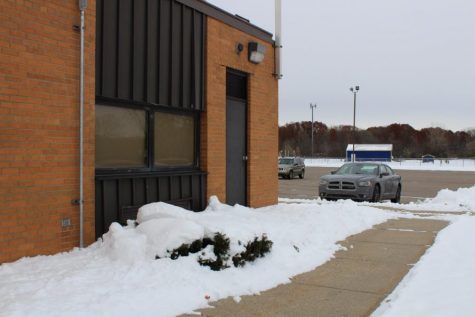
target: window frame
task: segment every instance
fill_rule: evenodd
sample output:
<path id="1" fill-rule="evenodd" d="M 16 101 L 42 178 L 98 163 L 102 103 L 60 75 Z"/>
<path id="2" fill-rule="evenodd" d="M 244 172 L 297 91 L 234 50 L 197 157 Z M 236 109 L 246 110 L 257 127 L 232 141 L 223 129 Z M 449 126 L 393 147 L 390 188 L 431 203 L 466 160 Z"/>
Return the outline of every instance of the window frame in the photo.
<path id="1" fill-rule="evenodd" d="M 200 114 L 202 111 L 193 109 L 181 108 L 176 108 L 162 105 L 136 102 L 128 100 L 110 100 L 107 98 L 96 98 L 96 102 L 94 106 L 98 105 L 109 106 L 120 108 L 125 108 L 145 111 L 146 121 L 145 135 L 146 149 L 145 148 L 146 158 L 144 167 L 105 167 L 95 168 L 96 174 L 108 174 L 141 173 L 162 172 L 185 171 L 195 171 L 200 170 L 200 124 L 201 126 Z M 180 115 L 187 115 L 193 117 L 194 121 L 194 154 L 193 165 L 189 166 L 163 166 L 159 167 L 155 165 L 154 158 L 154 121 L 156 112 L 166 113 Z"/>

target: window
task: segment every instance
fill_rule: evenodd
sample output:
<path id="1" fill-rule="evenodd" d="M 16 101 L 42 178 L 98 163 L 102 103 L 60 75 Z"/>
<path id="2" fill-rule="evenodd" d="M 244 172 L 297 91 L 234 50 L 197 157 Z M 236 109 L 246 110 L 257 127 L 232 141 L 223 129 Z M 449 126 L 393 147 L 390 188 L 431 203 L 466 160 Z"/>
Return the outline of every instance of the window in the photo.
<path id="1" fill-rule="evenodd" d="M 390 175 L 394 175 L 394 172 L 389 166 L 385 165 L 385 167 L 387 171 L 389 174 Z"/>
<path id="2" fill-rule="evenodd" d="M 198 117 L 194 112 L 176 111 L 159 111 L 153 106 L 143 106 L 137 109 L 122 105 L 96 105 L 96 168 L 102 170 L 127 170 L 154 171 L 173 168 L 191 168 L 196 167 L 197 157 L 197 136 L 196 136 Z"/>
<path id="3" fill-rule="evenodd" d="M 136 168 L 146 166 L 146 116 L 146 111 L 126 108 L 101 105 L 96 105 L 96 168 Z"/>
<path id="4" fill-rule="evenodd" d="M 191 166 L 194 164 L 195 142 L 195 120 L 193 116 L 189 115 L 175 114 L 171 113 L 155 112 L 154 129 L 154 162 L 156 167 L 185 166 Z"/>

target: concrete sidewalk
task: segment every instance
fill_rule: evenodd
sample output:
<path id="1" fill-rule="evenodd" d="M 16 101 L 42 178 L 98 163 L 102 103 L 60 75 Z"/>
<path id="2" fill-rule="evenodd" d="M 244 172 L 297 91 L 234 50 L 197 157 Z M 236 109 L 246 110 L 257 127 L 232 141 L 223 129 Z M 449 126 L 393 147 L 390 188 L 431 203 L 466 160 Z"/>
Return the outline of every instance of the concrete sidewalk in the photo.
<path id="1" fill-rule="evenodd" d="M 341 243 L 348 250 L 336 252 L 335 258 L 311 272 L 299 275 L 293 278 L 290 284 L 282 285 L 258 295 L 252 296 L 243 296 L 241 302 L 237 303 L 230 298 L 213 303 L 214 308 L 200 310 L 202 316 L 213 317 L 229 317 L 233 316 L 246 317 L 297 316 L 301 317 L 334 316 L 342 317 L 351 316 L 368 316 L 378 307 L 380 303 L 396 287 L 399 282 L 432 244 L 437 233 L 446 226 L 447 222 L 428 219 L 407 219 L 403 218 L 386 222 L 371 229 L 350 237 Z"/>

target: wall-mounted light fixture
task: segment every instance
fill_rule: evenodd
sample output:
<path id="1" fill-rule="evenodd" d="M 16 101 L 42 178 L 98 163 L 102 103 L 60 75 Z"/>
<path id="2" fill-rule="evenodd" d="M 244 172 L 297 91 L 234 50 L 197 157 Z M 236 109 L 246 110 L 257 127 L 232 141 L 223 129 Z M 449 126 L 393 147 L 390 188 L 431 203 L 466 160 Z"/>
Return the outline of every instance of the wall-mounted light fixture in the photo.
<path id="1" fill-rule="evenodd" d="M 259 64 L 263 61 L 265 56 L 266 48 L 265 46 L 259 43 L 255 42 L 250 42 L 248 46 L 249 56 L 249 61 L 255 64 Z"/>

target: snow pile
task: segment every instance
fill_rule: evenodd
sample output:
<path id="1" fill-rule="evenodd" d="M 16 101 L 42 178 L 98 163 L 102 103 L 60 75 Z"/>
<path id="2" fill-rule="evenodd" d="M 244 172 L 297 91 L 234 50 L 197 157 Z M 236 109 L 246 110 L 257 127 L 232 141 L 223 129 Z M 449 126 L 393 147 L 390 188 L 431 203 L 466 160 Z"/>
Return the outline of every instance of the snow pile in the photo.
<path id="1" fill-rule="evenodd" d="M 434 244 L 402 281 L 394 291 L 373 314 L 373 317 L 382 316 L 386 317 L 399 316 L 430 316 L 434 317 L 457 316 L 473 316 L 475 312 L 475 294 L 474 290 L 475 280 L 475 254 L 473 246 L 475 239 L 475 217 L 469 216 L 459 216 L 452 224 L 439 233 Z"/>
<path id="2" fill-rule="evenodd" d="M 140 210 L 137 227 L 133 223 L 125 228 L 113 223 L 103 242 L 97 242 L 90 247 L 61 254 L 22 259 L 16 262 L 0 265 L 0 309 L 2 316 L 23 316 L 33 314 L 37 316 L 174 316 L 208 306 L 208 300 L 213 301 L 230 296 L 235 297 L 257 293 L 289 281 L 289 277 L 311 270 L 329 260 L 340 247 L 337 242 L 396 216 L 397 214 L 363 206 L 350 201 L 316 204 L 285 204 L 258 209 L 224 205 L 213 197 L 207 210 L 201 213 L 193 213 L 180 208 L 160 203 L 146 206 Z M 246 242 L 265 233 L 273 243 L 272 250 L 267 256 L 239 268 L 233 267 L 217 272 L 197 264 L 198 253 L 176 259 L 162 258 L 156 260 L 155 256 L 181 244 L 218 231 L 229 237 L 233 248 L 238 249 L 237 241 Z"/>
<path id="3" fill-rule="evenodd" d="M 358 203 L 361 205 L 377 207 L 385 207 L 396 208 L 408 211 L 419 211 L 442 212 L 446 213 L 461 212 L 475 212 L 475 186 L 468 188 L 460 188 L 455 191 L 447 189 L 440 190 L 434 198 L 429 198 L 416 202 L 412 202 L 405 204 L 398 204 L 386 202 L 380 203 L 370 203 L 366 202 Z M 280 198 L 279 201 L 285 201 Z M 286 201 L 290 202 L 293 200 L 288 200 Z M 294 199 L 293 202 L 297 202 Z"/>
<path id="4" fill-rule="evenodd" d="M 456 191 L 445 189 L 439 191 L 437 195 L 433 199 L 428 199 L 426 203 L 436 204 L 454 207 L 460 207 L 465 208 L 470 211 L 475 211 L 475 186 L 469 188 L 460 188 Z"/>
<path id="5" fill-rule="evenodd" d="M 445 171 L 475 171 L 475 159 L 457 159 L 443 160 L 437 159 L 432 163 L 424 163 L 419 159 L 407 159 L 407 160 L 383 162 L 396 170 L 422 170 Z M 333 158 L 307 158 L 305 161 L 306 166 L 315 167 L 332 167 L 337 168 L 346 163 L 345 159 Z"/>
<path id="6" fill-rule="evenodd" d="M 145 235 L 138 233 L 134 230 L 127 230 L 117 223 L 113 223 L 110 227 L 108 232 L 104 237 L 104 245 L 109 249 L 108 253 L 111 259 L 131 263 L 143 261 L 146 256 L 146 245 L 147 239 Z"/>

